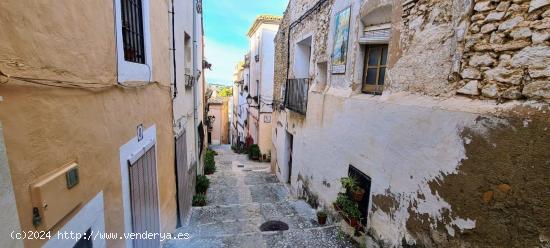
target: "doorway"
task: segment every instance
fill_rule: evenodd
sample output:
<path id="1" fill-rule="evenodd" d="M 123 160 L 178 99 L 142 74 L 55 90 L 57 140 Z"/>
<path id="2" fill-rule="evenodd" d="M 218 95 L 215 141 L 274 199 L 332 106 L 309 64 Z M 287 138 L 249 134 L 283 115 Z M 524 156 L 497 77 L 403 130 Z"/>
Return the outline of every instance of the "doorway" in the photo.
<path id="1" fill-rule="evenodd" d="M 293 135 L 287 131 L 286 134 L 286 141 L 287 166 L 287 183 L 290 184 L 291 184 L 292 172 L 293 152 Z"/>
<path id="2" fill-rule="evenodd" d="M 129 180 L 130 190 L 130 198 L 132 229 L 133 233 L 160 233 L 159 207 L 156 165 L 155 145 L 152 145 L 149 149 L 144 152 L 142 156 L 135 161 L 128 161 Z M 158 237 L 155 239 L 132 239 L 133 247 L 145 247 L 150 248 L 160 247 L 160 241 Z"/>

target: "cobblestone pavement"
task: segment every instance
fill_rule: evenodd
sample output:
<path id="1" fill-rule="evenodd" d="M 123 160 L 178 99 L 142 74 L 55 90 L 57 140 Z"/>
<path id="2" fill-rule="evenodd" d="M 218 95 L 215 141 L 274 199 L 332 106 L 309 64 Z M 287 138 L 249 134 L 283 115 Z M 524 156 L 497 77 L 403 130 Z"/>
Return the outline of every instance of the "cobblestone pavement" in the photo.
<path id="1" fill-rule="evenodd" d="M 211 185 L 207 193 L 207 207 L 193 207 L 192 212 L 188 225 L 176 230 L 176 233 L 189 233 L 191 238 L 187 240 L 171 240 L 164 243 L 163 248 L 196 247 L 204 248 L 217 247 L 261 248 L 266 247 L 350 247 L 354 246 L 347 237 L 341 233 L 338 225 L 328 223 L 322 227 L 317 223 L 315 211 L 304 201 L 292 199 L 285 185 L 279 182 L 276 176 L 269 173 L 269 163 L 261 163 L 249 161 L 245 155 L 234 154 L 228 146 L 218 146 L 212 148 L 220 154 L 216 157 L 217 172 L 209 177 L 211 181 Z M 285 222 L 289 226 L 289 230 L 261 232 L 259 228 L 262 223 L 271 220 L 277 220 Z"/>

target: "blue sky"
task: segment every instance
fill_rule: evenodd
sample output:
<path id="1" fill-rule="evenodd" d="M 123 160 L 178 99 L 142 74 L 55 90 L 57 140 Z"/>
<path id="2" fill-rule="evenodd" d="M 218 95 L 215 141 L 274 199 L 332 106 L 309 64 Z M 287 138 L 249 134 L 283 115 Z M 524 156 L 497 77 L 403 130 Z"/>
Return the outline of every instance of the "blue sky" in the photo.
<path id="1" fill-rule="evenodd" d="M 212 71 L 206 70 L 205 75 L 208 83 L 212 83 L 232 85 L 232 77 L 236 64 L 244 58 L 244 54 L 248 51 L 249 44 L 246 34 L 257 15 L 264 14 L 282 15 L 288 3 L 288 0 L 203 0 L 205 39 L 205 55 L 209 63 L 213 64 Z"/>

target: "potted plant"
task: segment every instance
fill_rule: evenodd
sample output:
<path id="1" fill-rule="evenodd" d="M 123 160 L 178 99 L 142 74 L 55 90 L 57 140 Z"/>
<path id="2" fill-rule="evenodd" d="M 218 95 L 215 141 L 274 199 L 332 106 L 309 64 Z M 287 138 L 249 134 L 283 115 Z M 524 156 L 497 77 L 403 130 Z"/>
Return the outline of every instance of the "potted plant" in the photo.
<path id="1" fill-rule="evenodd" d="M 356 202 L 351 202 L 350 200 L 350 204 L 348 204 L 344 207 L 344 211 L 349 220 L 350 225 L 353 227 L 357 227 L 358 225 L 358 220 L 360 219 L 361 215 L 361 213 Z"/>
<path id="2" fill-rule="evenodd" d="M 201 206 L 201 207 L 206 205 L 206 196 L 203 194 L 198 194 L 193 196 L 192 205 L 193 206 Z"/>
<path id="3" fill-rule="evenodd" d="M 325 225 L 327 218 L 327 212 L 324 210 L 319 210 L 317 213 L 318 224 L 319 223 L 321 225 Z"/>
<path id="4" fill-rule="evenodd" d="M 214 173 L 216 170 L 216 168 L 214 156 L 216 156 L 212 153 L 208 153 L 208 151 L 205 156 L 205 166 L 204 171 L 205 169 L 205 174 L 209 175 Z"/>
<path id="5" fill-rule="evenodd" d="M 364 189 L 360 187 L 356 179 L 352 177 L 343 177 L 345 178 L 341 178 L 341 182 L 342 186 L 346 189 L 346 192 L 351 195 L 354 200 L 358 202 L 362 201 L 363 197 L 364 197 L 365 191 Z"/>
<path id="6" fill-rule="evenodd" d="M 202 175 L 198 175 L 196 178 L 196 193 L 199 194 L 205 194 L 209 186 L 210 181 L 209 180 L 206 176 Z"/>
<path id="7" fill-rule="evenodd" d="M 338 195 L 335 203 L 334 204 L 337 208 L 342 210 L 344 206 L 348 204 L 349 200 L 350 201 L 346 195 L 342 193 L 338 193 Z"/>
<path id="8" fill-rule="evenodd" d="M 252 144 L 249 149 L 248 156 L 249 154 L 249 159 L 254 160 L 259 160 L 261 152 L 259 146 L 256 144 Z"/>

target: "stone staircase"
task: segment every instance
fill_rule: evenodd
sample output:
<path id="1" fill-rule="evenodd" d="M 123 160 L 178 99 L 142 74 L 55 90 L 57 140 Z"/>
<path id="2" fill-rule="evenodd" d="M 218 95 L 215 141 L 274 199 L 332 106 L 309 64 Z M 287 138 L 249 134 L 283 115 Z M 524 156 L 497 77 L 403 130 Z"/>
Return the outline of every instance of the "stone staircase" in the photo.
<path id="1" fill-rule="evenodd" d="M 218 170 L 214 175 L 210 176 L 211 184 L 207 194 L 207 207 L 193 207 L 191 215 L 187 225 L 176 230 L 176 233 L 189 233 L 190 239 L 186 240 L 171 240 L 164 242 L 163 248 L 190 247 L 207 248 L 214 247 L 252 247 L 256 248 L 271 247 L 331 247 L 355 247 L 347 236 L 341 233 L 338 225 L 329 223 L 321 227 L 317 222 L 315 211 L 304 201 L 292 199 L 285 185 L 279 182 L 275 176 L 267 172 L 269 164 L 249 162 L 243 155 L 227 154 L 220 153 L 216 158 Z M 281 221 L 288 225 L 288 230 L 262 232 L 259 228 L 263 223 L 274 220 Z"/>

